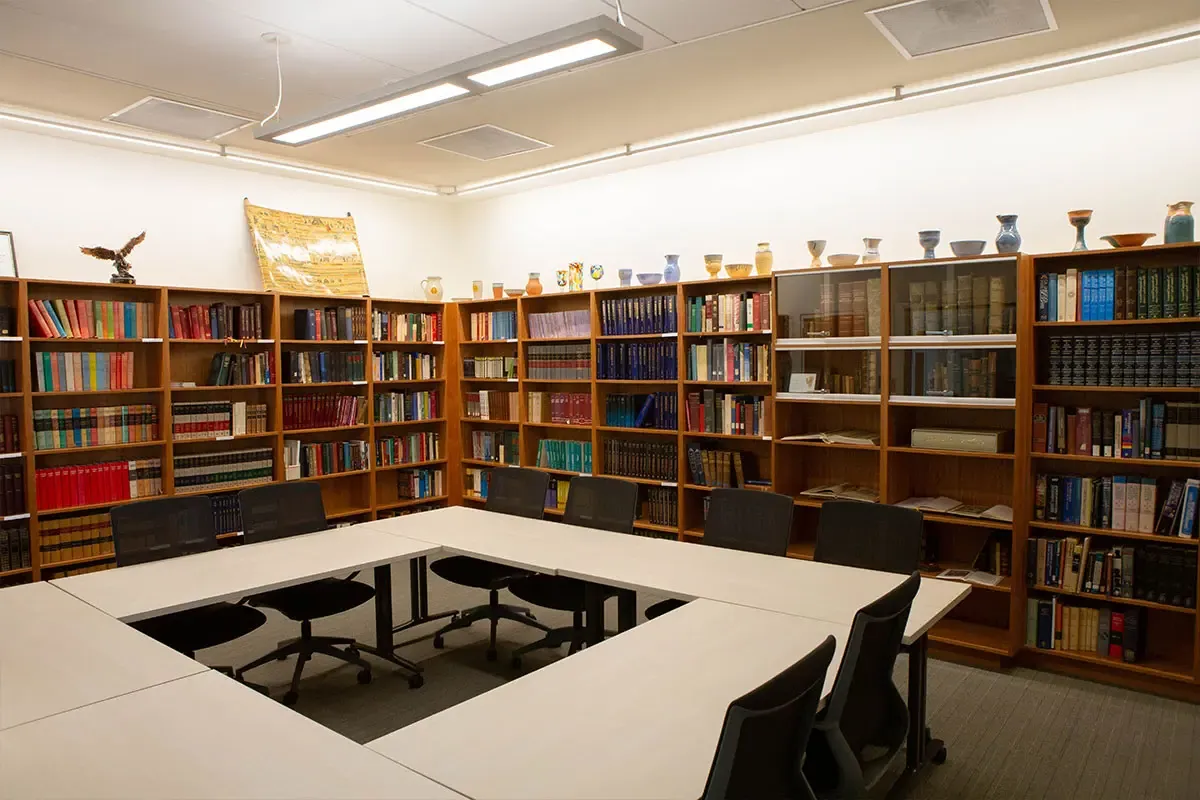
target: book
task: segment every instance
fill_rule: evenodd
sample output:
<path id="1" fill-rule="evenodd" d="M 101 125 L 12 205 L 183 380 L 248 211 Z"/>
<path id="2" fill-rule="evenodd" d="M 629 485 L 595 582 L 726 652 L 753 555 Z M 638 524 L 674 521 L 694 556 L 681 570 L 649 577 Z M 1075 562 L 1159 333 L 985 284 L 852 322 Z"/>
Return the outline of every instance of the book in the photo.
<path id="1" fill-rule="evenodd" d="M 173 460 L 175 489 L 177 494 L 184 494 L 245 487 L 273 482 L 274 478 L 274 448 L 266 447 L 207 453 L 175 455 Z"/>
<path id="2" fill-rule="evenodd" d="M 869 431 L 853 429 L 843 429 L 839 430 L 802 434 L 796 434 L 782 437 L 777 441 L 818 441 L 830 444 L 839 444 L 865 446 L 878 445 L 879 441 L 879 434 Z"/>
<path id="3" fill-rule="evenodd" d="M 443 314 L 439 312 L 399 312 L 372 308 L 371 321 L 371 337 L 373 341 L 430 342 L 440 342 L 444 340 L 443 325 Z M 513 336 L 500 338 L 515 338 L 515 313 L 514 315 Z M 472 322 L 475 315 L 471 314 Z M 500 312 L 512 314 L 515 312 Z"/>

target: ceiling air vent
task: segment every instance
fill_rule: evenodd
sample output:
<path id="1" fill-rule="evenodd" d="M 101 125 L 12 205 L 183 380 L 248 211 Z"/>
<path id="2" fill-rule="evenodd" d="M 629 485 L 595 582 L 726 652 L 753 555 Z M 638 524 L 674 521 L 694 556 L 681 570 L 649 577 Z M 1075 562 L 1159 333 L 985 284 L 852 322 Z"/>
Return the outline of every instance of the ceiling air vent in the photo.
<path id="1" fill-rule="evenodd" d="M 253 122 L 249 119 L 159 97 L 150 96 L 105 118 L 109 121 L 171 135 L 201 140 L 213 140 L 233 132 Z"/>
<path id="2" fill-rule="evenodd" d="M 479 160 L 486 161 L 547 148 L 552 145 L 489 124 L 475 127 L 435 137 L 421 142 L 423 145 Z"/>
<path id="3" fill-rule="evenodd" d="M 890 42 L 908 59 L 980 44 L 1056 30 L 1056 24 L 1048 0 L 913 0 L 865 13 Z"/>

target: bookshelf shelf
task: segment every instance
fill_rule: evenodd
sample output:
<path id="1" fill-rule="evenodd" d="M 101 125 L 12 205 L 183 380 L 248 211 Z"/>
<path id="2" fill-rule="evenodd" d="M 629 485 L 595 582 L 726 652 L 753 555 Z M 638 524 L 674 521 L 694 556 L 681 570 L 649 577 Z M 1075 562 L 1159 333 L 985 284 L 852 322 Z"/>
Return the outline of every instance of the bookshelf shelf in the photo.
<path id="1" fill-rule="evenodd" d="M 598 385 L 618 385 L 641 386 L 674 386 L 678 384 L 677 380 L 670 379 L 658 380 L 608 379 L 599 379 L 594 382 Z"/>
<path id="2" fill-rule="evenodd" d="M 373 469 L 377 472 L 381 472 L 433 466 L 438 465 L 443 465 L 447 463 L 447 459 L 436 459 L 405 463 L 382 465 L 376 465 Z M 466 463 L 465 458 L 462 462 Z"/>
<path id="3" fill-rule="evenodd" d="M 20 392 L 4 392 L 0 394 L 0 399 L 14 399 L 23 397 L 23 394 Z M 39 392 L 34 394 L 40 394 Z"/>
<path id="4" fill-rule="evenodd" d="M 841 404 L 879 405 L 881 401 L 881 394 L 857 394 L 817 392 L 809 393 L 776 392 L 774 396 L 774 402 L 824 404 L 828 403 Z"/>
<path id="5" fill-rule="evenodd" d="M 521 423 L 522 426 L 533 428 L 544 428 L 570 430 L 590 430 L 594 427 L 589 423 L 587 424 L 577 423 L 531 422 L 526 421 Z M 610 430 L 609 428 L 598 427 L 597 430 Z M 611 430 L 637 430 L 620 428 Z"/>
<path id="6" fill-rule="evenodd" d="M 531 337 L 523 341 L 533 344 L 563 342 L 583 342 L 590 341 L 590 336 L 569 336 L 565 337 Z"/>
<path id="7" fill-rule="evenodd" d="M 382 511 L 409 507 L 446 501 L 448 497 L 444 495 L 440 496 L 401 500 L 376 506 L 376 511 Z"/>
<path id="8" fill-rule="evenodd" d="M 415 385 L 420 384 L 440 383 L 444 382 L 444 378 L 426 378 L 422 379 L 401 379 L 373 380 L 372 383 L 377 386 Z"/>
<path id="9" fill-rule="evenodd" d="M 675 534 L 679 531 L 676 527 L 657 524 L 640 519 L 637 519 L 634 524 L 635 529 L 654 531 Z"/>
<path id="10" fill-rule="evenodd" d="M 882 347 L 882 338 L 878 336 L 832 336 L 822 337 L 775 339 L 775 351 L 818 350 L 874 350 Z"/>
<path id="11" fill-rule="evenodd" d="M 521 378 L 521 382 L 527 383 L 544 384 L 574 384 L 587 385 L 591 383 L 591 379 L 571 378 Z"/>
<path id="12" fill-rule="evenodd" d="M 461 464 L 493 468 L 516 467 L 520 465 L 514 464 L 509 464 L 503 462 L 469 458 L 460 458 Z"/>
<path id="13" fill-rule="evenodd" d="M 888 339 L 888 349 L 977 349 L 981 348 L 992 349 L 1008 349 L 1015 348 L 1017 343 L 1017 334 L 950 335 L 892 336 Z"/>
<path id="14" fill-rule="evenodd" d="M 555 507 L 546 507 L 543 509 L 543 513 L 553 516 L 563 516 L 565 513 L 565 508 Z"/>
<path id="15" fill-rule="evenodd" d="M 33 451 L 35 456 L 68 454 L 75 453 L 101 452 L 105 451 L 162 446 L 165 442 L 161 440 L 154 440 L 150 441 L 76 447 L 45 449 L 37 449 Z"/>
<path id="16" fill-rule="evenodd" d="M 719 331 L 705 331 L 701 332 L 693 331 L 684 332 L 684 336 L 690 338 L 710 338 L 743 337 L 771 336 L 773 332 L 770 328 L 763 330 L 741 330 Z"/>
<path id="17" fill-rule="evenodd" d="M 516 383 L 520 382 L 518 378 L 491 378 L 469 377 L 461 377 L 460 380 L 464 382 L 475 383 L 494 383 L 499 384 Z"/>
<path id="18" fill-rule="evenodd" d="M 615 426 L 595 426 L 595 430 L 610 433 L 621 433 L 644 434 L 674 437 L 679 436 L 679 431 L 672 429 L 638 428 Z"/>
<path id="19" fill-rule="evenodd" d="M 460 346 L 492 345 L 509 343 L 514 344 L 518 343 L 521 340 L 514 338 L 509 339 L 496 339 L 474 340 L 466 340 L 461 342 Z"/>
<path id="20" fill-rule="evenodd" d="M 99 503 L 88 504 L 44 510 L 40 509 L 35 513 L 38 518 L 43 517 L 97 510 L 108 509 L 120 505 L 158 499 L 168 495 L 164 492 L 163 494 L 141 498 L 131 498 Z M 175 492 L 175 496 L 190 494 L 185 492 Z M 192 494 L 203 494 L 206 492 L 193 492 Z"/>
<path id="21" fill-rule="evenodd" d="M 364 380 L 362 381 L 339 381 L 303 383 L 285 383 L 281 384 L 283 389 L 301 389 L 310 390 L 314 388 L 338 388 L 356 386 L 365 386 L 369 382 Z"/>
<path id="22" fill-rule="evenodd" d="M 941 579 L 952 583 L 970 586 L 972 591 L 995 592 L 1009 594 L 1012 592 L 1012 580 L 1011 576 L 1006 576 L 997 584 L 993 586 L 985 584 L 968 581 L 962 581 L 947 579 Z M 942 570 L 951 567 L 944 565 L 934 569 L 920 569 L 922 577 L 936 579 Z"/>
<path id="23" fill-rule="evenodd" d="M 252 338 L 237 340 L 239 339 L 232 339 L 227 342 L 222 338 L 199 339 L 189 338 L 171 338 L 166 340 L 171 346 L 180 345 L 214 345 L 226 347 L 237 346 L 238 344 L 253 345 L 267 345 L 274 344 L 275 339 L 256 339 Z"/>
<path id="24" fill-rule="evenodd" d="M 704 380 L 686 380 L 685 385 L 722 387 L 726 387 L 734 389 L 741 387 L 752 389 L 770 389 L 774 384 L 769 381 L 726 381 Z"/>
<path id="25" fill-rule="evenodd" d="M 1052 659 L 1061 659 L 1092 664 L 1120 671 L 1126 671 L 1152 677 L 1177 681 L 1194 682 L 1191 665 L 1160 659 L 1149 659 L 1133 663 L 1078 651 L 1052 650 L 1027 647 L 1025 651 Z"/>
<path id="26" fill-rule="evenodd" d="M 1016 409 L 1016 398 L 952 397 L 938 397 L 907 395 L 894 395 L 889 397 L 889 405 L 899 405 L 923 407 L 953 407 L 987 409 Z"/>
<path id="27" fill-rule="evenodd" d="M 690 438 L 717 439 L 729 439 L 751 441 L 772 441 L 772 436 L 764 434 L 762 435 L 748 434 L 731 434 L 710 432 L 688 431 L 684 431 L 683 436 Z"/>
<path id="28" fill-rule="evenodd" d="M 1052 586 L 1036 585 L 1027 588 L 1031 591 L 1036 591 L 1071 597 L 1098 602 L 1109 603 L 1118 605 L 1133 606 L 1195 616 L 1197 612 L 1195 608 L 1182 607 L 1134 598 L 1114 597 L 1106 595 L 1072 591 Z"/>
<path id="29" fill-rule="evenodd" d="M 663 333 L 629 334 L 618 334 L 598 335 L 594 337 L 597 341 L 645 340 L 649 340 L 674 338 L 680 335 L 676 332 L 665 332 Z M 690 336 L 700 334 L 684 334 Z"/>
<path id="30" fill-rule="evenodd" d="M 1200 387 L 1141 387 L 1119 386 L 1084 386 L 1037 384 L 1032 387 L 1033 391 L 1045 392 L 1116 393 L 1133 393 L 1143 395 L 1175 394 L 1194 395 L 1200 392 Z"/>
<path id="31" fill-rule="evenodd" d="M 815 542 L 811 541 L 795 541 L 790 543 L 787 549 L 787 556 L 793 558 L 804 560 L 813 560 L 815 552 Z"/>
<path id="32" fill-rule="evenodd" d="M 602 473 L 602 477 L 612 477 L 649 486 L 672 487 L 679 487 L 678 481 L 667 481 L 651 479 L 638 478 L 608 473 Z"/>
<path id="33" fill-rule="evenodd" d="M 1083 327 L 1102 327 L 1107 328 L 1115 326 L 1150 326 L 1167 325 L 1171 326 L 1192 325 L 1200 325 L 1200 317 L 1170 317 L 1168 318 L 1107 320 L 1045 321 L 1037 321 L 1033 323 L 1034 327 L 1062 328 Z"/>
<path id="34" fill-rule="evenodd" d="M 157 387 L 143 387 L 123 389 L 87 390 L 38 391 L 32 392 L 32 397 L 57 397 L 90 396 L 121 394 L 148 394 L 163 393 L 167 389 Z"/>
<path id="35" fill-rule="evenodd" d="M 370 468 L 360 470 L 349 470 L 345 471 L 328 473 L 320 475 L 302 477 L 291 479 L 287 482 L 302 482 L 330 480 L 367 474 L 371 472 Z"/>
<path id="36" fill-rule="evenodd" d="M 236 492 L 256 486 L 266 485 L 283 481 L 270 480 L 268 481 L 258 481 L 250 483 L 212 487 L 195 490 L 176 491 L 172 493 L 175 496 L 197 496 Z"/>
<path id="37" fill-rule="evenodd" d="M 346 431 L 361 430 L 370 427 L 367 423 L 358 423 L 360 424 L 309 428 L 301 429 L 284 429 L 281 434 L 286 437 L 291 436 L 339 431 Z"/>
<path id="38" fill-rule="evenodd" d="M 270 438 L 278 436 L 278 432 L 270 431 L 269 432 L 245 434 L 230 435 L 206 438 L 173 440 L 171 444 L 175 447 L 186 445 L 199 443 L 204 444 L 218 442 L 237 441 Z"/>
<path id="39" fill-rule="evenodd" d="M 372 508 L 368 507 L 355 507 L 357 508 L 339 509 L 330 510 L 326 512 L 326 518 L 332 520 L 372 513 Z"/>
<path id="40" fill-rule="evenodd" d="M 523 424 L 516 420 L 502 420 L 486 419 L 475 417 L 463 417 L 459 420 L 464 423 L 510 427 L 517 427 Z M 573 426 L 578 428 L 579 426 Z"/>
<path id="41" fill-rule="evenodd" d="M 1104 529 L 1054 522 L 1038 520 L 1033 520 L 1027 524 L 1032 528 L 1103 537 L 1155 542 L 1165 544 L 1191 546 L 1200 546 L 1200 540 L 1188 538 L 1109 529 Z"/>
<path id="42" fill-rule="evenodd" d="M 30 337 L 29 342 L 34 343 L 74 344 L 78 343 L 91 345 L 102 344 L 162 344 L 164 339 L 149 337 L 125 338 L 95 338 L 73 337 Z M 198 340 L 202 342 L 211 340 Z"/>
<path id="43" fill-rule="evenodd" d="M 926 521 L 947 524 L 1007 531 L 1012 529 L 1012 523 L 1002 521 L 957 515 L 936 513 L 924 511 L 923 516 Z"/>
<path id="44" fill-rule="evenodd" d="M 572 476 L 591 476 L 592 473 L 561 469 L 557 469 L 536 465 L 529 465 L 533 468 L 553 475 Z"/>
<path id="45" fill-rule="evenodd" d="M 301 339 L 281 339 L 280 343 L 286 345 L 312 345 L 316 346 L 329 345 L 338 345 L 342 346 L 351 345 L 356 345 L 360 346 L 368 344 L 366 340 L 353 340 L 341 339 L 323 340 Z"/>
<path id="46" fill-rule="evenodd" d="M 878 445 L 869 445 L 834 443 L 810 440 L 803 440 L 799 441 L 793 440 L 773 439 L 776 444 L 787 447 L 802 447 L 823 448 L 837 450 L 879 451 L 882 448 Z"/>
<path id="47" fill-rule="evenodd" d="M 1195 472 L 1200 471 L 1200 461 L 1190 460 L 1179 460 L 1132 458 L 1118 458 L 1069 454 L 1043 453 L 1034 451 L 1031 456 L 1034 460 L 1041 460 L 1112 465 L 1183 469 Z"/>
<path id="48" fill-rule="evenodd" d="M 1007 461 L 1014 461 L 1015 455 L 1011 453 L 994 453 L 947 450 L 890 445 L 888 448 L 889 452 L 945 457 L 968 458 L 976 458 Z"/>
<path id="49" fill-rule="evenodd" d="M 444 418 L 431 418 L 433 419 L 410 420 L 383 422 L 377 422 L 371 423 L 371 426 L 376 428 L 383 427 L 398 427 L 422 425 L 443 423 L 447 420 Z M 475 422 L 481 420 L 471 420 Z M 361 428 L 366 426 L 357 426 Z"/>
<path id="50" fill-rule="evenodd" d="M 971 650 L 998 655 L 1008 656 L 1012 653 L 1009 644 L 1009 633 L 1007 629 L 951 618 L 946 618 L 939 622 L 929 633 L 930 641 L 949 646 L 966 648 Z"/>
<path id="51" fill-rule="evenodd" d="M 109 553 L 97 555 L 89 556 L 46 563 L 42 565 L 42 569 L 47 570 L 61 569 L 98 563 L 115 559 L 115 553 Z"/>
<path id="52" fill-rule="evenodd" d="M 268 384 L 246 384 L 215 386 L 206 385 L 202 386 L 170 387 L 166 388 L 171 392 L 219 391 L 223 392 L 230 391 L 249 391 L 272 390 L 279 387 L 281 384 L 273 383 Z"/>

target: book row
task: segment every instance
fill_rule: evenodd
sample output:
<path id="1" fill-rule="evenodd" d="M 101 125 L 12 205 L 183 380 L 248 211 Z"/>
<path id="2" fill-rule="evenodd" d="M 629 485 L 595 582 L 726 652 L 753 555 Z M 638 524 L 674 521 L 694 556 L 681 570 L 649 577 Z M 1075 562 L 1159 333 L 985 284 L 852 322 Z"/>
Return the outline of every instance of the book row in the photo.
<path id="1" fill-rule="evenodd" d="M 1191 265 L 1161 267 L 1124 266 L 1105 270 L 1067 270 L 1063 273 L 1047 273 L 1038 275 L 1037 320 L 1053 322 L 1188 318 L 1197 314 L 1197 295 L 1200 290 L 1200 270 Z"/>
<path id="2" fill-rule="evenodd" d="M 1139 387 L 1200 387 L 1200 330 L 1188 332 L 1141 334 L 1116 334 L 1081 336 L 1050 336 L 1047 362 L 1044 374 L 1049 385 Z"/>
<path id="3" fill-rule="evenodd" d="M 751 331 L 770 332 L 772 323 L 771 296 L 770 291 L 748 291 L 743 293 L 712 294 L 687 298 L 685 304 L 687 332 L 708 333 Z"/>
<path id="4" fill-rule="evenodd" d="M 207 340 L 240 339 L 260 339 L 264 337 L 263 313 L 260 304 L 231 305 L 222 302 L 209 305 L 193 305 L 189 306 L 169 305 L 168 328 L 169 339 L 202 339 Z"/>
<path id="5" fill-rule="evenodd" d="M 545 468 L 586 473 L 593 473 L 592 450 L 591 442 L 586 441 L 543 439 L 538 442 L 534 466 Z"/>
<path id="6" fill-rule="evenodd" d="M 367 336 L 366 310 L 362 307 L 337 306 L 320 309 L 297 309 L 293 311 L 294 339 L 318 341 L 342 341 L 365 340 Z"/>
<path id="7" fill-rule="evenodd" d="M 26 513 L 24 471 L 21 465 L 17 463 L 0 464 L 0 516 L 8 516 Z"/>
<path id="8" fill-rule="evenodd" d="M 334 351 L 282 351 L 285 382 L 296 384 L 365 381 L 365 355 L 360 352 Z"/>
<path id="9" fill-rule="evenodd" d="M 605 397 L 605 425 L 610 427 L 645 428 L 664 430 L 678 430 L 678 399 L 675 391 L 646 394 L 612 394 Z"/>
<path id="10" fill-rule="evenodd" d="M 284 450 L 285 478 L 289 479 L 314 477 L 345 472 L 355 472 L 368 469 L 370 465 L 369 443 L 363 440 L 353 440 L 333 442 L 303 442 L 299 440 L 284 439 Z"/>
<path id="11" fill-rule="evenodd" d="M 569 493 L 570 485 L 570 480 L 566 478 L 551 477 L 548 483 L 544 506 L 547 509 L 565 510 Z"/>
<path id="12" fill-rule="evenodd" d="M 443 469 L 413 469 L 397 471 L 397 497 L 402 500 L 444 497 L 446 493 Z"/>
<path id="13" fill-rule="evenodd" d="M 20 428 L 19 418 L 14 414 L 0 415 L 0 452 L 7 453 L 21 452 L 21 444 L 19 432 Z M 35 409 L 35 432 L 36 428 L 37 411 Z M 35 435 L 35 447 L 37 447 Z"/>
<path id="14" fill-rule="evenodd" d="M 989 351 L 959 350 L 905 350 L 895 354 L 904 360 L 906 369 L 896 371 L 906 379 L 901 393 L 933 397 L 1010 398 L 1015 396 L 1015 350 Z"/>
<path id="15" fill-rule="evenodd" d="M 1027 604 L 1026 645 L 1038 649 L 1088 653 L 1113 660 L 1133 663 L 1139 661 L 1144 654 L 1145 616 L 1141 609 L 1129 608 L 1122 610 L 1107 608 L 1094 608 L 1065 604 L 1056 598 L 1046 599 L 1028 598 Z"/>
<path id="16" fill-rule="evenodd" d="M 1032 450 L 1038 452 L 1123 459 L 1180 460 L 1200 460 L 1200 403 L 1162 402 L 1143 397 L 1136 408 L 1114 410 L 1057 406 L 1040 403 L 1034 403 Z"/>
<path id="17" fill-rule="evenodd" d="M 519 464 L 519 433 L 515 431 L 490 431 L 479 430 L 470 432 L 471 454 L 471 459 L 514 465 Z"/>
<path id="18" fill-rule="evenodd" d="M 437 432 L 416 432 L 408 434 L 383 437 L 376 439 L 376 466 L 388 466 L 441 459 L 443 457 L 441 445 L 441 434 Z"/>
<path id="19" fill-rule="evenodd" d="M 283 402 L 283 431 L 308 429 L 341 427 L 366 424 L 367 401 L 365 397 L 357 395 L 323 394 L 301 395 L 284 395 Z"/>
<path id="20" fill-rule="evenodd" d="M 736 382 L 770 382 L 771 347 L 766 344 L 754 344 L 726 339 L 722 341 L 713 341 L 703 344 L 689 345 L 687 353 L 687 380 Z"/>
<path id="21" fill-rule="evenodd" d="M 1094 544 L 1091 537 L 1060 539 L 1030 538 L 1027 542 L 1027 585 L 1034 588 L 1051 587 L 1074 593 L 1144 601 L 1195 609 L 1197 577 L 1197 548 L 1151 544 L 1101 546 Z"/>
<path id="22" fill-rule="evenodd" d="M 374 394 L 374 424 L 396 422 L 438 419 L 444 415 L 439 391 L 421 391 L 419 392 L 384 392 Z"/>
<path id="23" fill-rule="evenodd" d="M 677 332 L 677 320 L 676 297 L 672 294 L 603 299 L 598 302 L 601 321 L 601 334 L 606 336 L 621 335 L 637 335 L 669 333 Z"/>
<path id="24" fill-rule="evenodd" d="M 702 486 L 742 488 L 755 484 L 752 469 L 747 475 L 747 461 L 753 463 L 753 456 L 742 452 L 703 448 L 695 445 L 689 445 L 686 452 L 689 472 L 693 484 Z"/>
<path id="25" fill-rule="evenodd" d="M 755 436 L 767 435 L 766 422 L 767 397 L 755 395 L 738 395 L 707 389 L 699 392 L 688 392 L 686 400 L 687 430 L 692 432 Z"/>
<path id="26" fill-rule="evenodd" d="M 31 300 L 27 301 L 30 313 L 30 329 L 33 335 L 46 338 L 87 339 L 136 339 L 156 336 L 155 307 L 152 303 L 122 301 L 69 299 L 65 300 Z"/>
<path id="27" fill-rule="evenodd" d="M 668 482 L 677 481 L 678 459 L 678 445 L 673 442 L 654 442 L 613 438 L 607 438 L 603 445 L 605 473 L 616 477 L 627 477 Z"/>
<path id="28" fill-rule="evenodd" d="M 492 312 L 476 312 L 470 314 L 470 341 L 488 341 L 517 339 L 517 324 L 515 311 L 494 311 Z"/>
<path id="29" fill-rule="evenodd" d="M 506 356 L 476 356 L 476 357 L 463 357 L 463 377 L 468 378 L 514 379 L 518 377 L 518 361 L 516 357 Z"/>
<path id="30" fill-rule="evenodd" d="M 243 529 L 239 499 L 237 494 L 225 494 L 210 497 L 212 508 L 214 528 L 217 535 L 235 533 L 240 533 Z"/>
<path id="31" fill-rule="evenodd" d="M 601 342 L 597 344 L 597 380 L 651 380 L 674 381 L 678 378 L 677 347 L 675 340 L 643 342 Z"/>
<path id="32" fill-rule="evenodd" d="M 16 368 L 16 361 L 12 359 L 0 359 L 0 393 L 13 393 L 19 390 L 17 383 Z"/>
<path id="33" fill-rule="evenodd" d="M 492 468 L 466 468 L 464 474 L 463 493 L 464 497 L 486 500 L 488 493 Z"/>
<path id="34" fill-rule="evenodd" d="M 789 380 L 789 391 L 856 394 L 880 394 L 880 353 L 876 350 L 844 351 L 836 353 L 788 353 L 792 364 Z M 809 383 L 805 383 L 805 376 L 810 376 Z M 839 356 L 835 360 L 832 355 Z"/>
<path id="35" fill-rule="evenodd" d="M 506 421 L 513 421 L 517 419 L 518 409 L 518 396 L 516 392 L 485 390 L 474 392 L 463 392 L 463 414 L 465 418 L 474 419 Z"/>
<path id="36" fill-rule="evenodd" d="M 255 353 L 231 352 L 216 353 L 212 358 L 206 385 L 215 386 L 264 385 L 274 383 L 276 379 L 275 359 L 272 351 Z"/>
<path id="37" fill-rule="evenodd" d="M 591 333 L 591 319 L 590 310 L 586 309 L 532 313 L 528 315 L 529 333 L 530 338 L 537 339 L 579 337 L 589 337 Z"/>
<path id="38" fill-rule="evenodd" d="M 28 526 L 23 525 L 0 528 L 0 573 L 4 573 L 12 570 L 27 569 L 31 567 L 30 535 Z"/>
<path id="39" fill-rule="evenodd" d="M 404 380 L 431 380 L 439 377 L 438 360 L 437 354 L 413 352 L 384 351 L 372 353 L 372 379 L 379 381 Z"/>
<path id="40" fill-rule="evenodd" d="M 967 274 L 940 281 L 914 281 L 908 284 L 908 324 L 906 335 L 986 335 L 1015 333 L 1015 288 L 1011 279 L 1005 277 Z"/>
<path id="41" fill-rule="evenodd" d="M 125 500 L 157 496 L 163 493 L 161 458 L 149 458 L 37 469 L 35 475 L 35 486 L 39 512 L 77 506 L 104 503 L 115 503 Z M 14 478 L 16 493 L 23 494 L 21 475 L 17 473 Z M 23 496 L 16 501 L 21 511 L 4 511 L 5 515 L 25 511 Z M 4 493 L 7 498 L 9 477 L 6 472 Z"/>
<path id="42" fill-rule="evenodd" d="M 202 401 L 198 402 L 172 402 L 172 437 L 174 441 L 197 440 L 210 440 L 215 438 L 267 433 L 269 426 L 267 404 L 241 401 Z M 155 415 L 153 434 L 157 435 L 157 419 Z"/>
<path id="43" fill-rule="evenodd" d="M 827 337 L 880 336 L 880 305 L 881 279 L 874 278 L 866 281 L 855 281 L 843 280 L 836 283 L 825 281 L 821 283 L 818 307 L 815 314 L 801 320 L 803 337 Z M 791 335 L 789 322 L 787 334 Z"/>
<path id="44" fill-rule="evenodd" d="M 1078 525 L 1091 528 L 1190 538 L 1196 537 L 1196 516 L 1200 481 L 1195 479 L 1166 481 L 1164 491 L 1160 491 L 1157 479 L 1143 476 L 1082 476 L 1049 474 L 1038 474 L 1035 481 L 1034 515 L 1036 520 Z"/>
<path id="45" fill-rule="evenodd" d="M 40 564 L 44 566 L 77 559 L 110 555 L 114 553 L 113 532 L 109 514 L 101 513 L 42 520 L 39 524 L 39 540 L 38 544 Z"/>
<path id="46" fill-rule="evenodd" d="M 592 398 L 590 392 L 547 392 L 531 391 L 527 393 L 528 405 L 528 422 L 535 423 L 573 424 L 590 425 L 592 420 Z"/>
<path id="47" fill-rule="evenodd" d="M 174 460 L 174 486 L 177 494 L 239 488 L 273 482 L 274 464 L 273 448 L 246 449 L 226 452 L 188 455 L 175 455 Z"/>
<path id="48" fill-rule="evenodd" d="M 646 487 L 646 497 L 638 517 L 652 524 L 673 527 L 679 527 L 677 490 L 669 487 Z"/>
<path id="49" fill-rule="evenodd" d="M 591 376 L 591 345 L 584 344 L 550 345 L 529 345 L 528 350 L 528 358 L 526 366 L 528 379 L 543 380 L 588 380 Z"/>
<path id="50" fill-rule="evenodd" d="M 427 342 L 443 342 L 443 313 L 395 312 L 372 309 L 372 340 L 378 341 Z"/>
<path id="51" fill-rule="evenodd" d="M 134 353 L 129 351 L 115 352 L 43 352 L 33 353 L 35 391 L 85 391 L 134 389 Z"/>

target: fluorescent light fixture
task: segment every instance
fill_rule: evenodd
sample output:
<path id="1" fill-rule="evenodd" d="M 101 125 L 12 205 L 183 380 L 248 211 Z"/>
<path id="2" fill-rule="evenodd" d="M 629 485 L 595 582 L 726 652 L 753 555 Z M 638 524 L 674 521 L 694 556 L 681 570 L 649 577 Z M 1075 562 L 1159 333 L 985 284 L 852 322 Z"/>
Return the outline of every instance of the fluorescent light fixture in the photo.
<path id="1" fill-rule="evenodd" d="M 288 172 L 318 177 L 381 189 L 400 191 L 424 195 L 435 196 L 441 194 L 436 189 L 410 185 L 374 178 L 365 177 L 338 171 L 321 169 L 264 158 L 225 152 L 225 158 L 231 161 Z"/>
<path id="2" fill-rule="evenodd" d="M 644 44 L 641 36 L 606 16 L 597 17 L 500 48 L 388 86 L 381 90 L 305 119 L 282 123 L 257 131 L 256 138 L 281 144 L 298 145 L 346 132 L 466 96 L 486 93 L 494 88 L 510 86 L 519 81 L 545 77 L 555 72 L 640 50 Z"/>
<path id="3" fill-rule="evenodd" d="M 328 119 L 289 131 L 275 137 L 275 141 L 290 144 L 299 144 L 349 130 L 468 94 L 470 90 L 451 83 L 443 83 L 426 89 L 380 102 Z"/>
<path id="4" fill-rule="evenodd" d="M 522 78 L 550 71 L 568 65 L 581 62 L 614 52 L 617 48 L 599 39 L 592 39 L 583 42 L 554 50 L 467 76 L 469 80 L 490 87 L 500 85 Z"/>

